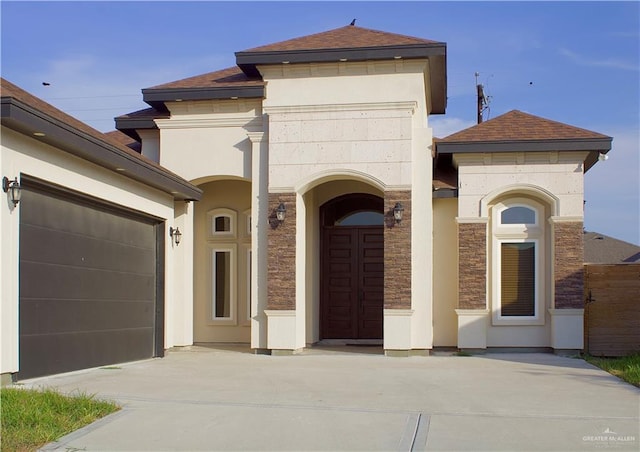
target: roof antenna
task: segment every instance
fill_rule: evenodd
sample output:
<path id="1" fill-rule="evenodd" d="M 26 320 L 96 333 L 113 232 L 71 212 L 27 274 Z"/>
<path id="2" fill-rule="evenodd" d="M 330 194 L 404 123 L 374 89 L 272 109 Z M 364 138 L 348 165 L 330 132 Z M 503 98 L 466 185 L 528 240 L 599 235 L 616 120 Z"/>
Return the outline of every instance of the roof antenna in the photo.
<path id="1" fill-rule="evenodd" d="M 485 95 L 483 85 L 478 83 L 478 78 L 480 74 L 479 72 L 475 72 L 476 85 L 477 91 L 477 123 L 479 124 L 483 122 L 483 113 L 489 109 L 489 97 Z"/>
<path id="2" fill-rule="evenodd" d="M 356 20 L 358 20 L 354 18 L 351 22 L 350 25 L 351 26 L 355 26 Z"/>

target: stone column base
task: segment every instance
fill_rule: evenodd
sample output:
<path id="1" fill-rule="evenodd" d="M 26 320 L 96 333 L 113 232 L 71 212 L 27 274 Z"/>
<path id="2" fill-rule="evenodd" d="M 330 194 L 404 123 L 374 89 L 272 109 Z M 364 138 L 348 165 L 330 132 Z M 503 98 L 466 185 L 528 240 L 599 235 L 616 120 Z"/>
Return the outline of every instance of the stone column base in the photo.
<path id="1" fill-rule="evenodd" d="M 455 311 L 458 317 L 458 334 L 457 345 L 459 349 L 474 350 L 481 350 L 487 348 L 487 335 L 489 316 L 489 310 L 485 309 L 480 309 L 476 310 L 470 309 L 456 309 Z"/>
<path id="2" fill-rule="evenodd" d="M 551 316 L 551 346 L 557 353 L 578 352 L 584 348 L 584 309 L 570 308 L 572 309 L 548 309 Z"/>
<path id="3" fill-rule="evenodd" d="M 267 348 L 271 350 L 273 355 L 292 354 L 300 348 L 296 346 L 296 310 L 264 310 L 267 317 Z"/>
<path id="4" fill-rule="evenodd" d="M 398 353 L 387 353 L 390 351 L 409 351 L 411 348 L 411 323 L 413 312 L 411 309 L 384 309 L 383 314 L 384 318 L 383 323 L 383 338 L 384 336 L 383 346 L 385 354 L 398 356 Z"/>

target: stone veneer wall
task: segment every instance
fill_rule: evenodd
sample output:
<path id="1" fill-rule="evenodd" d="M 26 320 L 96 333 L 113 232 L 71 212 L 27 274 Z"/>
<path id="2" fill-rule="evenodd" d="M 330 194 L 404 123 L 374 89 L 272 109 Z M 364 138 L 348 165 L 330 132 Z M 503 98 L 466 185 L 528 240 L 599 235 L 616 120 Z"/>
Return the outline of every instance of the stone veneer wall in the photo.
<path id="1" fill-rule="evenodd" d="M 384 240 L 384 309 L 411 309 L 411 190 L 406 190 L 386 191 L 384 195 L 385 215 Z M 399 223 L 395 222 L 393 211 L 396 202 L 401 202 L 404 208 L 403 220 Z"/>
<path id="2" fill-rule="evenodd" d="M 554 247 L 554 270 L 555 292 L 555 309 L 572 308 L 584 308 L 584 291 L 583 222 L 571 222 L 557 222 L 553 224 Z"/>
<path id="3" fill-rule="evenodd" d="M 268 234 L 267 309 L 274 310 L 295 310 L 295 276 L 296 270 L 295 266 L 296 246 L 296 193 L 269 193 L 269 225 Z M 286 207 L 286 216 L 283 222 L 279 223 L 276 218 L 276 209 L 282 201 Z"/>
<path id="4" fill-rule="evenodd" d="M 486 301 L 486 292 L 487 288 L 486 281 L 486 257 L 487 225 L 484 223 L 458 223 L 459 281 L 458 289 L 459 297 L 458 309 L 485 309 L 487 304 Z"/>

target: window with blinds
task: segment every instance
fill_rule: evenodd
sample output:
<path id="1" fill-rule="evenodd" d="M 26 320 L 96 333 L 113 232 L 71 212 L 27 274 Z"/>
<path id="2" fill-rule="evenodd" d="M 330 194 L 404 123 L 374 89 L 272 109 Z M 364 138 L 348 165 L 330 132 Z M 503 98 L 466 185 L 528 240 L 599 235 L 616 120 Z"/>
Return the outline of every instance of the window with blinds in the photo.
<path id="1" fill-rule="evenodd" d="M 493 325 L 543 325 L 545 321 L 545 307 L 547 303 L 545 295 L 546 288 L 544 271 L 547 260 L 545 229 L 547 224 L 544 205 L 530 198 L 515 197 L 496 203 L 491 209 L 491 254 L 489 258 L 491 263 L 491 299 L 492 319 Z"/>
<path id="2" fill-rule="evenodd" d="M 501 296 L 501 316 L 535 316 L 535 242 L 502 242 L 501 247 L 501 276 L 500 280 Z"/>

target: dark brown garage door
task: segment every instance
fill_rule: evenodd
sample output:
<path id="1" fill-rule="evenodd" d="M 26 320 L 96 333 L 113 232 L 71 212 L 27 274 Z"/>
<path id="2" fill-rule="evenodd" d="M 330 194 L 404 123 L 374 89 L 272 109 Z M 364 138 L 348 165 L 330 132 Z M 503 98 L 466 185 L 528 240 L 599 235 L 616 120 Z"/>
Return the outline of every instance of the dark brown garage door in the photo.
<path id="1" fill-rule="evenodd" d="M 158 221 L 77 195 L 51 188 L 35 181 L 25 179 L 23 196 L 20 206 L 20 316 L 19 351 L 20 366 L 18 375 L 21 379 L 158 356 L 163 353 L 163 328 L 162 292 L 159 269 L 162 262 L 162 226 Z"/>

